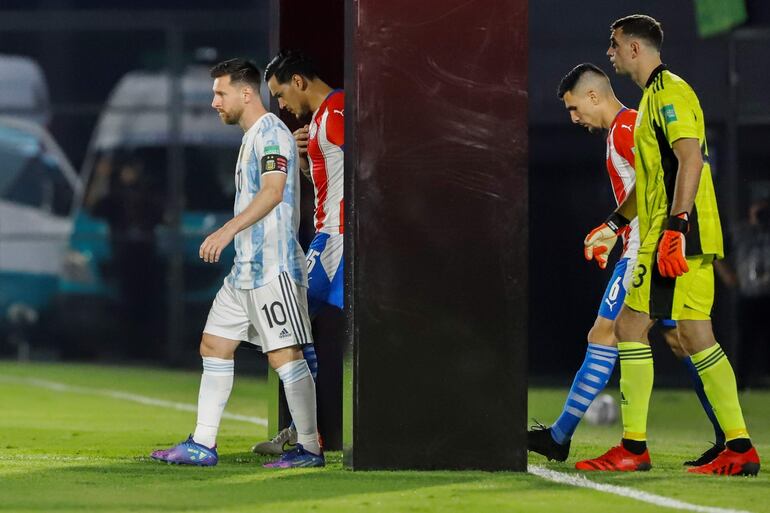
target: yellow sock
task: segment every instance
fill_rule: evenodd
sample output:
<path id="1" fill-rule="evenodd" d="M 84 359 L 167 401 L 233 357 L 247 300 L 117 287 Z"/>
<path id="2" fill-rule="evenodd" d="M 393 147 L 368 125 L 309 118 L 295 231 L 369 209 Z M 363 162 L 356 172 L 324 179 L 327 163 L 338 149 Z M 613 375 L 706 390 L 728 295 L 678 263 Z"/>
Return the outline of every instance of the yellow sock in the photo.
<path id="1" fill-rule="evenodd" d="M 728 441 L 738 438 L 749 438 L 738 398 L 736 381 L 733 369 L 719 343 L 715 345 L 691 356 L 691 360 L 697 369 L 703 383 L 705 393 L 712 406 L 718 421 Z"/>
<path id="2" fill-rule="evenodd" d="M 652 354 L 650 346 L 639 342 L 620 342 L 618 346 L 621 376 L 620 382 L 621 398 L 621 407 L 624 431 L 623 438 L 638 441 L 646 441 L 646 428 L 649 404 L 653 383 L 654 375 Z"/>

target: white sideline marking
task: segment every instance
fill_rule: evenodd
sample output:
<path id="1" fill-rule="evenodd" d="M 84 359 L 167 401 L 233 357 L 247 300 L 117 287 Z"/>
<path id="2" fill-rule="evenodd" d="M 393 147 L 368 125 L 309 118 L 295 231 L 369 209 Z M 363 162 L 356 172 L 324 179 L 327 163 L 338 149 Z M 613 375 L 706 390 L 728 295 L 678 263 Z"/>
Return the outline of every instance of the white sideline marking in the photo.
<path id="1" fill-rule="evenodd" d="M 98 389 L 69 385 L 52 381 L 33 378 L 15 378 L 7 376 L 0 376 L 0 381 L 20 384 L 24 384 L 55 391 L 101 396 L 134 402 L 145 405 L 164 407 L 184 411 L 197 412 L 197 405 L 170 401 L 116 390 Z M 267 419 L 224 412 L 223 418 L 240 421 L 267 427 L 268 423 Z"/>
<path id="2" fill-rule="evenodd" d="M 559 472 L 534 465 L 528 465 L 528 472 L 544 479 L 562 484 L 591 489 L 624 497 L 659 506 L 702 513 L 750 513 L 748 511 L 696 505 L 675 499 L 621 486 L 593 482 L 582 475 Z"/>

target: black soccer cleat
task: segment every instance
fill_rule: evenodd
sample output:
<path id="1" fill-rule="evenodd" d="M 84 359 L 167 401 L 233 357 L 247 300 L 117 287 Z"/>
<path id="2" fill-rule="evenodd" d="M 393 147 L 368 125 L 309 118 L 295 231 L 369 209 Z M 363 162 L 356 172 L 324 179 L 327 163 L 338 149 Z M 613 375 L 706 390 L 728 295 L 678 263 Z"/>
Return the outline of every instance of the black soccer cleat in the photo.
<path id="1" fill-rule="evenodd" d="M 565 461 L 569 455 L 570 441 L 565 444 L 560 444 L 555 441 L 551 434 L 551 428 L 538 423 L 527 432 L 527 447 L 528 451 L 535 452 L 544 456 L 549 460 L 553 460 L 561 462 Z"/>
<path id="2" fill-rule="evenodd" d="M 685 461 L 682 465 L 689 466 L 693 466 L 695 467 L 705 465 L 713 461 L 725 448 L 725 444 L 712 444 L 712 446 L 704 452 L 697 458 L 693 460 Z"/>

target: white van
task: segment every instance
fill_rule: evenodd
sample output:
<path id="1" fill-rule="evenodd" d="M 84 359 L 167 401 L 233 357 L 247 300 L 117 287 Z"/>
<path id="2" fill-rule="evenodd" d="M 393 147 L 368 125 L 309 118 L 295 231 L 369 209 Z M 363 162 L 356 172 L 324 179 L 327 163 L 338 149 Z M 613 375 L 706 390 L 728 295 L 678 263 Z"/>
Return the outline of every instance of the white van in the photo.
<path id="1" fill-rule="evenodd" d="M 75 171 L 62 151 L 47 131 L 35 122 L 0 116 L 0 332 L 6 333 L 15 322 L 31 323 L 50 308 L 52 298 L 57 289 L 57 283 L 62 264 L 62 258 L 72 231 L 73 221 L 72 214 L 81 194 L 81 184 Z"/>
<path id="2" fill-rule="evenodd" d="M 9 116 L 28 120 L 46 126 L 50 120 L 50 111 L 49 94 L 46 80 L 42 70 L 36 62 L 28 57 L 0 54 L 0 115 Z"/>

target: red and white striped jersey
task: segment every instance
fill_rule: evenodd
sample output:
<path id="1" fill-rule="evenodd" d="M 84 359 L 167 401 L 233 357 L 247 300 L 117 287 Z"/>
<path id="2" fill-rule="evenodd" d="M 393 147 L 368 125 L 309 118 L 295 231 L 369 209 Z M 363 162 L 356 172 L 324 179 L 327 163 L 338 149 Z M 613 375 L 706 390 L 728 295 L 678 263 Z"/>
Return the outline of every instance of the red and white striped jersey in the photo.
<path id="1" fill-rule="evenodd" d="M 309 128 L 308 155 L 311 176 L 315 193 L 315 231 L 333 234 L 343 234 L 344 224 L 343 200 L 344 190 L 344 91 L 335 89 L 327 97 L 313 115 Z"/>
<path id="2" fill-rule="evenodd" d="M 617 205 L 622 204 L 635 184 L 634 128 L 637 115 L 637 111 L 631 109 L 623 108 L 618 113 L 610 126 L 606 144 L 606 165 L 615 199 Z M 624 245 L 623 257 L 630 257 L 635 258 L 640 244 L 637 218 L 633 218 L 629 226 L 621 233 Z"/>

